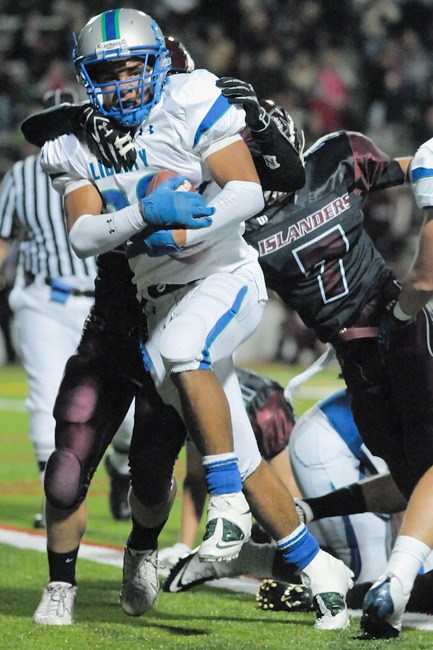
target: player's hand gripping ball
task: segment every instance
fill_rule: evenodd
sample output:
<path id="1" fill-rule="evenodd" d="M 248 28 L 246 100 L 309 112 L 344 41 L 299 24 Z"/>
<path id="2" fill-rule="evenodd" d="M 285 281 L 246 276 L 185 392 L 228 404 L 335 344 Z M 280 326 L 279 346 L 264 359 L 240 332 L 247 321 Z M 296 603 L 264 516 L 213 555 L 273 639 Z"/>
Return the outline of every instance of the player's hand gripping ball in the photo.
<path id="1" fill-rule="evenodd" d="M 175 178 L 179 176 L 179 174 L 173 171 L 166 169 L 168 170 L 161 170 L 154 174 L 148 185 L 146 192 L 146 197 L 150 194 L 165 181 L 171 178 Z M 186 178 L 176 189 L 176 191 L 183 191 L 196 192 L 196 190 Z"/>
<path id="2" fill-rule="evenodd" d="M 210 215 L 214 214 L 215 209 L 207 206 L 203 198 L 197 191 L 177 191 L 186 180 L 186 176 L 180 176 L 167 170 L 161 170 L 155 174 L 148 186 L 145 197 L 141 201 L 143 217 L 145 223 L 157 229 L 196 229 L 208 227 L 212 222 Z M 190 190 L 190 184 L 186 187 Z"/>
<path id="3" fill-rule="evenodd" d="M 187 179 L 170 170 L 160 170 L 154 174 L 147 187 L 144 199 L 142 201 L 143 212 L 149 225 L 143 232 L 131 238 L 131 242 L 127 246 L 126 252 L 129 260 L 139 254 L 144 253 L 151 257 L 158 257 L 164 255 L 178 256 L 182 259 L 193 255 L 201 247 L 201 243 L 183 249 L 175 243 L 171 229 L 194 228 L 205 228 L 213 222 L 210 216 L 216 210 L 207 207 L 203 198 Z M 174 217 L 177 223 L 172 223 L 165 216 L 170 210 L 170 206 L 177 215 Z M 152 213 L 154 205 L 156 214 L 152 223 Z M 149 219 L 149 205 L 151 218 Z M 161 214 L 157 215 L 158 209 Z"/>

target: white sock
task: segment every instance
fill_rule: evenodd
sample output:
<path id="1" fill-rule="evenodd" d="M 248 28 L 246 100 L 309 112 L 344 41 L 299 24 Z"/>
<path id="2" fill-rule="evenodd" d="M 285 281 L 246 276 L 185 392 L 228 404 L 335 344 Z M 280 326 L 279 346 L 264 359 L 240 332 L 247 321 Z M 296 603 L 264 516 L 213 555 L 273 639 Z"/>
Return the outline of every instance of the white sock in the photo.
<path id="1" fill-rule="evenodd" d="M 411 592 L 415 579 L 421 567 L 431 551 L 430 547 L 419 540 L 413 537 L 405 535 L 399 535 L 396 540 L 389 560 L 385 571 L 391 573 L 398 577 L 402 584 L 404 593 L 407 595 Z"/>
<path id="2" fill-rule="evenodd" d="M 221 461 L 233 461 L 231 460 L 238 461 L 237 454 L 234 452 L 225 452 L 227 453 L 208 455 L 204 455 L 202 461 L 204 466 Z"/>

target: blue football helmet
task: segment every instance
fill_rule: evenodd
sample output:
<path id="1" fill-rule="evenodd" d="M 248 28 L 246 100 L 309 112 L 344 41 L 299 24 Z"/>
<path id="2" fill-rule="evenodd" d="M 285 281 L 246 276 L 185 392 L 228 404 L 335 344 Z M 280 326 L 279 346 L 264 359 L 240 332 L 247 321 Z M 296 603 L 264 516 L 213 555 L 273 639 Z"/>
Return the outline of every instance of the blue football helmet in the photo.
<path id="1" fill-rule="evenodd" d="M 138 127 L 146 118 L 152 108 L 159 102 L 170 66 L 170 59 L 162 32 L 156 22 L 148 15 L 138 10 L 122 8 L 104 12 L 94 17 L 83 27 L 76 41 L 73 53 L 73 58 L 79 81 L 84 85 L 93 107 L 103 115 L 113 119 L 123 127 Z M 132 73 L 131 78 L 119 80 L 115 78 L 114 69 L 129 60 L 142 62 L 144 68 Z M 104 99 L 106 95 L 114 96 L 111 107 L 104 106 Z M 132 90 L 136 90 L 134 101 L 121 99 Z M 114 79 L 108 78 L 112 70 Z"/>

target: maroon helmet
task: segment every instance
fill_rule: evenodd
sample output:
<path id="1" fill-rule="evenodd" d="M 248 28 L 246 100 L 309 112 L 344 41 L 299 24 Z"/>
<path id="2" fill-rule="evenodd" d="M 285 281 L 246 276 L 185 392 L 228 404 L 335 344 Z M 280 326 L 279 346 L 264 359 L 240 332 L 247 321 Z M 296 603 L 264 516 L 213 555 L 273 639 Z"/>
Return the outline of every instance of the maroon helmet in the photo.
<path id="1" fill-rule="evenodd" d="M 269 99 L 259 99 L 259 103 L 266 111 L 270 117 L 274 118 L 281 132 L 284 133 L 300 156 L 302 156 L 305 143 L 305 140 L 303 131 L 297 128 L 292 118 L 285 109 Z"/>
<path id="2" fill-rule="evenodd" d="M 183 44 L 172 36 L 165 37 L 165 43 L 169 53 L 171 61 L 171 68 L 169 74 L 184 73 L 191 73 L 195 68 L 195 64 L 190 54 Z"/>

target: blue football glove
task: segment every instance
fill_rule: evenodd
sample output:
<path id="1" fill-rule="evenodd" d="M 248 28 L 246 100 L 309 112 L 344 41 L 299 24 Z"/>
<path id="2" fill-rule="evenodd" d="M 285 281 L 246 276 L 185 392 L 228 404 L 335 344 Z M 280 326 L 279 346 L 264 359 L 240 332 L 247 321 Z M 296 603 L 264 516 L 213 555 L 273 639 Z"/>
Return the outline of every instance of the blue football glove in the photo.
<path id="1" fill-rule="evenodd" d="M 378 332 L 378 339 L 379 351 L 383 360 L 385 360 L 388 354 L 390 342 L 393 333 L 403 329 L 415 321 L 415 317 L 412 317 L 405 320 L 401 320 L 394 315 L 394 308 L 398 300 L 393 300 L 386 306 L 384 318 L 380 321 Z"/>
<path id="2" fill-rule="evenodd" d="M 174 241 L 172 232 L 169 230 L 160 230 L 152 232 L 146 236 L 146 230 L 141 235 L 135 235 L 126 246 L 126 255 L 128 259 L 135 257 L 140 254 L 144 253 L 151 257 L 156 257 L 173 254 L 182 250 Z"/>
<path id="3" fill-rule="evenodd" d="M 158 231 L 155 231 L 143 239 L 144 251 L 149 257 L 157 257 L 165 255 L 169 255 L 183 250 L 175 243 L 172 232 L 169 230 L 162 230 Z"/>
<path id="4" fill-rule="evenodd" d="M 196 229 L 205 228 L 211 225 L 212 221 L 209 215 L 214 214 L 215 208 L 206 206 L 204 199 L 199 193 L 191 192 L 175 191 L 186 179 L 185 175 L 165 180 L 148 196 L 140 200 L 145 223 L 159 229 Z"/>

